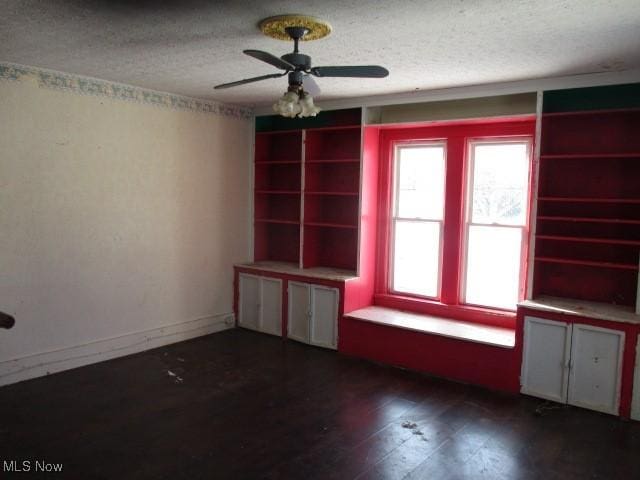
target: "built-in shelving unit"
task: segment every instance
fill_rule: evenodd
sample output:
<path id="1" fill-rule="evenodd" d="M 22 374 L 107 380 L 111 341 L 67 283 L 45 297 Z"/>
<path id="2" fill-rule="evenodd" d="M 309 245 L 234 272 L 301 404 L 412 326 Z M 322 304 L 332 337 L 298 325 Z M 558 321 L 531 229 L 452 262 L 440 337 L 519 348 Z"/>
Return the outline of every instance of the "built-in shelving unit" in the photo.
<path id="1" fill-rule="evenodd" d="M 631 306 L 636 305 L 640 243 L 640 129 L 640 104 L 640 85 L 621 86 L 545 92 L 541 128 L 541 151 L 539 172 L 534 281 L 534 296 L 547 295 Z"/>
<path id="2" fill-rule="evenodd" d="M 273 261 L 297 263 L 299 268 L 333 268 L 356 272 L 358 265 L 358 250 L 362 132 L 360 122 L 360 115 L 358 111 L 341 113 L 333 126 L 330 122 L 300 123 L 304 128 L 281 130 L 281 123 L 269 124 L 267 130 L 256 132 L 255 157 L 255 203 L 254 214 L 255 236 L 255 261 Z"/>
<path id="3" fill-rule="evenodd" d="M 304 218 L 304 237 L 303 268 L 309 268 L 320 266 L 353 270 L 357 269 L 360 175 L 361 129 L 358 125 L 307 130 L 305 143 Z"/>
<path id="4" fill-rule="evenodd" d="M 281 131 L 283 132 L 257 133 L 255 141 L 255 204 L 254 208 L 255 224 L 255 260 L 270 260 L 294 263 L 299 262 L 301 193 L 302 151 L 302 133 L 294 131 Z"/>

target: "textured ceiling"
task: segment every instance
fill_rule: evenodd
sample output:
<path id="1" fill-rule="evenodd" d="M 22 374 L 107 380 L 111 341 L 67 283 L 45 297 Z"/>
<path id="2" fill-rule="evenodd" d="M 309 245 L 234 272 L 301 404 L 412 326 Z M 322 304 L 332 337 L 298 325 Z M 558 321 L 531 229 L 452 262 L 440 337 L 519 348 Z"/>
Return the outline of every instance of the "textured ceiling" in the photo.
<path id="1" fill-rule="evenodd" d="M 262 105 L 270 103 L 286 89 L 286 77 L 214 92 L 212 85 L 275 72 L 274 68 L 242 54 L 243 49 L 262 49 L 279 56 L 292 50 L 291 44 L 262 36 L 257 27 L 260 18 L 287 13 L 302 13 L 321 17 L 333 25 L 333 34 L 322 40 L 300 44 L 302 52 L 311 55 L 316 65 L 381 64 L 391 71 L 387 79 L 316 79 L 322 90 L 321 99 L 334 99 L 575 74 L 640 68 L 640 0 L 410 0 L 376 1 L 371 0 L 279 1 L 154 0 L 131 1 L 119 0 L 3 0 L 0 18 L 0 60 L 74 73 L 179 94 L 245 105 Z"/>

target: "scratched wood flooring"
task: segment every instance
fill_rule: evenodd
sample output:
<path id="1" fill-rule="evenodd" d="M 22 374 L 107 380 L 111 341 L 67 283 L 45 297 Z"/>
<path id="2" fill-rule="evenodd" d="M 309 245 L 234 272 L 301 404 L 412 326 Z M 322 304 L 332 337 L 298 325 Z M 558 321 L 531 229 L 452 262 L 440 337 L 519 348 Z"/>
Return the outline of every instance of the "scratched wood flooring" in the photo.
<path id="1" fill-rule="evenodd" d="M 0 460 L 41 460 L 63 464 L 63 472 L 50 478 L 95 479 L 459 479 L 640 479 L 640 424 L 576 408 L 547 408 L 537 399 L 502 394 L 362 361 L 319 349 L 244 330 L 233 330 L 10 386 L 0 388 Z M 0 478 L 28 478 L 23 474 L 2 472 Z"/>

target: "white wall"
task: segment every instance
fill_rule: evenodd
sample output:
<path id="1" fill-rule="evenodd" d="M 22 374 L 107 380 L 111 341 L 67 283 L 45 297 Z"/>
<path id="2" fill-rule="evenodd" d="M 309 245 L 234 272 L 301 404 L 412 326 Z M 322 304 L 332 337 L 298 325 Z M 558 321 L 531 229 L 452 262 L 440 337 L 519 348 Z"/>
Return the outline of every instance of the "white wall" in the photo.
<path id="1" fill-rule="evenodd" d="M 31 75 L 16 81 L 0 81 L 0 309 L 17 317 L 13 330 L 0 330 L 0 385 L 219 330 L 232 312 L 232 263 L 249 259 L 249 207 L 251 119 L 182 110 L 45 88 Z"/>

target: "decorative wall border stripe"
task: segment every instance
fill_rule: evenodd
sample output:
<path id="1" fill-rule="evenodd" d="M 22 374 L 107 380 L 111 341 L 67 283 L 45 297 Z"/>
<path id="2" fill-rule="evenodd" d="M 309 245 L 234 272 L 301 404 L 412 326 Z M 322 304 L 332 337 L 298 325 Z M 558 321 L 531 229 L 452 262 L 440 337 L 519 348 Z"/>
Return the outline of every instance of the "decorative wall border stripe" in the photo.
<path id="1" fill-rule="evenodd" d="M 36 78 L 40 87 L 68 91 L 73 93 L 111 98 L 121 100 L 142 103 L 162 107 L 219 115 L 236 118 L 248 119 L 253 117 L 253 109 L 206 100 L 193 98 L 116 83 L 98 79 L 10 63 L 0 62 L 0 80 L 19 81 L 26 77 Z"/>

